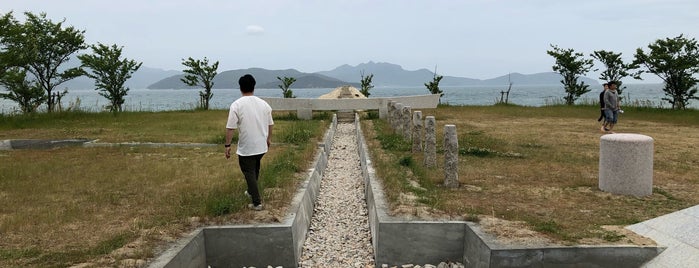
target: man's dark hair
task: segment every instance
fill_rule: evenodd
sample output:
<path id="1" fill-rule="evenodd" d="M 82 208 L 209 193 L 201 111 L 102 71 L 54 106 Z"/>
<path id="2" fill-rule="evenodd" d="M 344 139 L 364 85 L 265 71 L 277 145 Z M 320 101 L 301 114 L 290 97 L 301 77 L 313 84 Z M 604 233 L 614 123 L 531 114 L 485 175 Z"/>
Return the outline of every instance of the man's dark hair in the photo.
<path id="1" fill-rule="evenodd" d="M 616 81 L 609 81 L 607 84 L 611 86 L 612 84 L 617 85 Z"/>
<path id="2" fill-rule="evenodd" d="M 254 90 L 254 88 L 256 84 L 256 82 L 253 76 L 249 74 L 247 74 L 239 78 L 238 82 L 240 87 L 241 92 L 247 93 L 255 91 Z"/>

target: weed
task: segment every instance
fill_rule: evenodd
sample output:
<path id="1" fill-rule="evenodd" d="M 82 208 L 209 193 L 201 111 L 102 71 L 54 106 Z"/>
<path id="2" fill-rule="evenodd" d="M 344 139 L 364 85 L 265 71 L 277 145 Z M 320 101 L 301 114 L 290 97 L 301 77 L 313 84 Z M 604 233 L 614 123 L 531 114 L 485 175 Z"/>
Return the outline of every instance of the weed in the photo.
<path id="1" fill-rule="evenodd" d="M 544 221 L 534 221 L 533 226 L 534 230 L 539 231 L 544 233 L 555 234 L 559 233 L 561 228 L 557 222 L 556 224 L 556 221 L 552 219 Z"/>
<path id="2" fill-rule="evenodd" d="M 399 164 L 402 166 L 409 167 L 414 166 L 414 164 L 415 164 L 413 159 L 412 156 L 404 156 L 399 160 Z"/>

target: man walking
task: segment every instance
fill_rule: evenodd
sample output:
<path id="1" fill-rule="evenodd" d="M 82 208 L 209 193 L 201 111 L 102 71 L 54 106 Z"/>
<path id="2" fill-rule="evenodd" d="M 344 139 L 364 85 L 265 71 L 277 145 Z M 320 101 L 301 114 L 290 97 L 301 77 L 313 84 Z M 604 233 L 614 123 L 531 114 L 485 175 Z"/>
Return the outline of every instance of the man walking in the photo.
<path id="1" fill-rule="evenodd" d="M 260 163 L 263 156 L 268 150 L 271 143 L 272 132 L 274 123 L 271 114 L 272 108 L 263 100 L 253 95 L 256 82 L 252 75 L 247 74 L 239 78 L 239 85 L 242 96 L 231 104 L 226 127 L 225 145 L 225 154 L 226 158 L 230 158 L 231 154 L 231 142 L 235 130 L 238 129 L 238 141 L 236 153 L 238 157 L 239 166 L 245 178 L 247 185 L 247 189 L 246 194 L 250 196 L 252 203 L 247 206 L 258 211 L 263 209 L 260 191 L 259 192 L 258 181 L 260 169 Z"/>
<path id="2" fill-rule="evenodd" d="M 615 81 L 608 82 L 608 90 L 605 91 L 604 98 L 604 104 L 605 106 L 604 111 L 606 123 L 603 127 L 603 130 L 607 132 L 614 133 L 612 130 L 615 124 L 617 123 L 619 109 L 619 103 L 618 99 L 617 86 Z"/>

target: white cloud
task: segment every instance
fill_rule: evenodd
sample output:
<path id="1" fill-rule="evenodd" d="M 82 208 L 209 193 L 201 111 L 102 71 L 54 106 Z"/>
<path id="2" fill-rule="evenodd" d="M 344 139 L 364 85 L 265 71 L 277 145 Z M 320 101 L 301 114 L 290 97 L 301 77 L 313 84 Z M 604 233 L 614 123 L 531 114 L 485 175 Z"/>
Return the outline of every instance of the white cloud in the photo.
<path id="1" fill-rule="evenodd" d="M 249 35 L 259 35 L 263 34 L 265 30 L 262 26 L 256 25 L 248 25 L 246 28 L 246 33 Z"/>

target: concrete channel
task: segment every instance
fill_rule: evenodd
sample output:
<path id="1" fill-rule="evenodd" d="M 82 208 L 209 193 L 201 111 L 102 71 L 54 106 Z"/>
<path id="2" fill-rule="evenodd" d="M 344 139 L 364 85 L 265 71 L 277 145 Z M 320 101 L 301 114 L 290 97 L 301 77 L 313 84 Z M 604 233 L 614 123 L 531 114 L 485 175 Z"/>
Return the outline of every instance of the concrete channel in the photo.
<path id="1" fill-rule="evenodd" d="M 665 248 L 653 246 L 618 246 L 518 247 L 501 244 L 492 236 L 482 231 L 476 223 L 461 221 L 411 221 L 387 215 L 388 206 L 383 195 L 382 187 L 375 174 L 357 115 L 355 117 L 356 133 L 367 202 L 375 261 L 377 267 L 386 264 L 393 266 L 414 263 L 439 263 L 445 261 L 454 261 L 462 263 L 467 267 L 639 267 L 661 253 Z M 197 229 L 189 236 L 179 241 L 150 263 L 149 267 L 179 268 L 184 267 L 297 267 L 313 212 L 314 202 L 319 193 L 321 178 L 327 163 L 327 159 L 337 124 L 337 116 L 334 116 L 331 126 L 325 135 L 319 151 L 308 174 L 308 178 L 299 189 L 292 201 L 288 215 L 279 224 L 267 224 L 212 226 Z"/>

